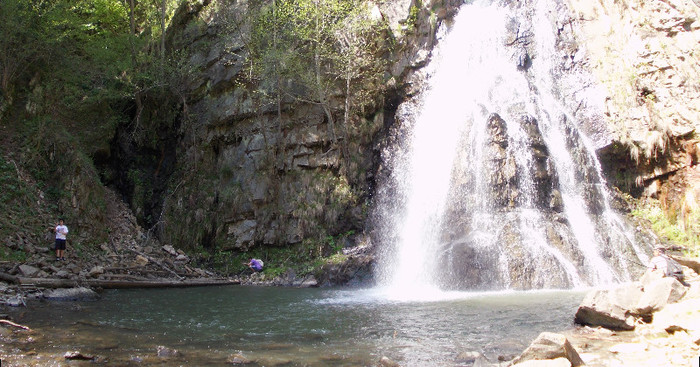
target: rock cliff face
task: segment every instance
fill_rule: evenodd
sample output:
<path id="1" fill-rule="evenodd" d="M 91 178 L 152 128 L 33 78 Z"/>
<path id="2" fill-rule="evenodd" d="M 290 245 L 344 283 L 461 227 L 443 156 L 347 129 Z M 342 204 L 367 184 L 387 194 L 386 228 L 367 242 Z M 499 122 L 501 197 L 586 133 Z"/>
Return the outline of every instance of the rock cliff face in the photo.
<path id="1" fill-rule="evenodd" d="M 593 72 L 605 94 L 605 117 L 614 139 L 601 147 L 599 154 L 610 182 L 634 194 L 659 198 L 672 215 L 688 216 L 689 208 L 697 208 L 700 197 L 694 178 L 698 160 L 696 131 L 700 117 L 700 83 L 696 77 L 700 69 L 700 7 L 693 0 L 647 1 L 626 0 L 594 2 L 571 0 L 572 21 L 586 66 Z"/>
<path id="2" fill-rule="evenodd" d="M 419 2 L 400 0 L 383 2 L 375 7 L 390 27 L 387 36 L 394 46 L 384 56 L 388 61 L 384 89 L 374 91 L 373 102 L 353 116 L 342 145 L 334 143 L 325 111 L 318 104 L 285 98 L 279 106 L 260 98 L 259 82 L 248 78 L 249 50 L 247 44 L 250 27 L 247 18 L 249 2 L 188 1 L 178 12 L 167 37 L 171 49 L 185 51 L 191 71 L 180 94 L 188 97 L 167 102 L 177 113 L 170 135 L 155 133 L 167 142 L 168 150 L 155 151 L 152 174 L 161 176 L 157 185 L 141 194 L 154 194 L 159 200 L 140 215 L 157 226 L 161 240 L 179 247 L 246 250 L 256 246 L 282 246 L 370 228 L 383 232 L 382 226 L 367 221 L 371 206 L 383 204 L 374 197 L 377 181 L 386 180 L 389 174 L 385 152 L 397 146 L 404 124 L 395 116 L 398 105 L 417 94 L 423 86 L 420 70 L 430 59 L 438 27 L 451 21 L 461 2 L 442 0 Z M 573 111 L 600 154 L 609 182 L 638 194 L 641 190 L 630 181 L 648 187 L 647 195 L 672 195 L 665 182 L 680 181 L 691 187 L 693 175 L 680 169 L 697 164 L 696 141 L 693 132 L 699 116 L 698 55 L 698 7 L 689 0 L 653 1 L 605 1 L 594 3 L 572 0 L 554 3 L 547 13 L 559 34 L 554 49 L 562 75 L 594 75 L 589 79 L 567 76 L 558 92 L 565 109 Z M 549 208 L 555 224 L 563 205 L 549 153 L 533 118 L 520 121 L 537 162 L 534 171 L 537 206 Z M 491 161 L 495 175 L 491 177 L 493 201 L 503 208 L 512 207 L 519 199 L 516 167 L 507 155 L 502 135 L 503 117 L 496 114 L 490 119 Z M 533 48 L 532 1 L 510 3 L 514 16 L 510 25 L 512 60 L 524 74 L 545 55 Z M 339 120 L 343 113 L 343 93 L 339 87 L 331 97 L 332 112 Z M 600 211 L 594 199 L 601 194 L 591 186 L 587 205 L 592 212 Z M 680 172 L 670 181 L 664 180 L 669 173 Z M 593 172 L 580 171 L 577 175 L 588 176 Z M 566 285 L 564 279 L 550 285 Z"/>
<path id="3" fill-rule="evenodd" d="M 171 48 L 184 50 L 192 71 L 185 82 L 188 99 L 172 106 L 181 110 L 173 156 L 178 167 L 172 172 L 167 189 L 161 191 L 162 209 L 153 213 L 152 223 L 159 223 L 160 238 L 182 247 L 245 251 L 255 246 L 296 244 L 306 240 L 318 240 L 344 233 L 362 231 L 373 183 L 373 173 L 377 164 L 372 148 L 385 122 L 383 90 L 370 91 L 372 102 L 362 105 L 345 126 L 335 127 L 344 130 L 342 141 L 335 141 L 328 115 L 320 104 L 293 98 L 284 98 L 279 105 L 264 96 L 263 86 L 267 81 L 250 79 L 250 17 L 252 4 L 245 2 L 190 1 L 176 13 L 168 38 Z M 330 98 L 331 114 L 334 120 L 342 121 L 344 96 L 339 86 Z M 396 25 L 407 16 L 410 3 L 400 2 L 400 6 L 387 6 L 393 13 L 385 15 Z"/>

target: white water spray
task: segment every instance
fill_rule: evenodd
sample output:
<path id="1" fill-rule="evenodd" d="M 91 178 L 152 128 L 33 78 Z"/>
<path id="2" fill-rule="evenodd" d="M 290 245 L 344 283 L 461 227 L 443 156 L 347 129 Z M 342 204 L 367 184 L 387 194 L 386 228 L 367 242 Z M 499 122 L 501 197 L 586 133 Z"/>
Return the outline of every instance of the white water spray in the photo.
<path id="1" fill-rule="evenodd" d="M 583 155 L 593 162 L 596 175 L 587 185 L 597 187 L 605 193 L 605 185 L 596 160 L 583 135 L 578 145 L 584 152 L 573 153 L 564 130 L 576 129 L 575 120 L 557 101 L 552 92 L 557 81 L 552 77 L 555 59 L 553 27 L 546 19 L 546 4 L 541 0 L 537 8 L 536 48 L 539 53 L 551 53 L 535 60 L 529 78 L 514 61 L 506 40 L 509 10 L 495 5 L 464 5 L 454 20 L 454 26 L 434 50 L 431 63 L 426 67 L 428 86 L 419 100 L 402 104 L 397 112 L 399 119 L 412 128 L 406 144 L 407 154 L 391 161 L 394 190 L 385 190 L 397 196 L 388 208 L 384 208 L 384 218 L 394 225 L 382 246 L 378 276 L 380 286 L 393 299 L 433 298 L 444 288 L 461 289 L 453 284 L 480 284 L 481 289 L 537 288 L 557 286 L 577 287 L 615 282 L 629 277 L 628 271 L 616 272 L 601 254 L 603 250 L 597 234 L 599 222 L 593 220 L 585 202 L 586 190 L 578 177 L 574 154 Z M 556 190 L 560 191 L 562 214 L 552 213 L 552 208 L 542 208 L 537 172 L 543 171 L 532 151 L 532 132 L 525 132 L 528 121 L 534 121 L 546 147 Z M 509 176 L 518 178 L 506 184 L 513 193 L 506 204 L 495 205 L 491 176 L 505 173 L 484 171 L 495 161 L 512 171 Z M 493 137 L 486 132 L 493 127 L 494 121 L 501 121 L 506 141 L 498 142 L 507 156 L 502 158 L 490 156 Z M 605 214 L 605 230 L 624 231 L 617 217 Z M 625 246 L 632 246 L 637 256 L 643 255 L 628 235 L 614 235 L 622 238 Z M 469 218 L 458 222 L 463 228 L 452 228 L 453 223 L 444 218 L 451 211 L 451 216 Z M 574 249 L 552 243 L 552 238 L 561 238 L 560 242 L 573 244 Z M 459 202 L 462 213 L 454 213 L 453 201 Z M 465 233 L 464 237 L 450 238 L 448 232 Z M 464 267 L 484 268 L 486 275 Z M 553 217 L 564 215 L 567 225 Z M 607 202 L 600 205 L 609 210 Z"/>

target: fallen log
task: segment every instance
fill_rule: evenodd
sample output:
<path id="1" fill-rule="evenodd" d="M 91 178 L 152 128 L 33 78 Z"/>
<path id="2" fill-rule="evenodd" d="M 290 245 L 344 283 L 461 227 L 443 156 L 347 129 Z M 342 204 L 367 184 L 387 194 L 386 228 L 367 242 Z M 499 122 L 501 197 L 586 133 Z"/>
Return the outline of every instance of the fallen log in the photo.
<path id="1" fill-rule="evenodd" d="M 163 288 L 186 287 L 226 285 L 234 285 L 241 284 L 239 280 L 224 278 L 196 278 L 180 280 L 165 279 L 153 280 L 141 280 L 137 281 L 117 280 L 91 279 L 78 280 L 62 279 L 36 278 L 25 278 L 19 277 L 19 285 L 31 285 L 44 288 L 67 288 L 83 286 L 92 287 L 99 287 L 105 289 L 147 288 Z"/>
<path id="2" fill-rule="evenodd" d="M 139 276 L 131 274 L 112 274 L 104 273 L 106 274 L 102 274 L 101 278 L 110 280 L 114 280 L 116 279 L 126 281 L 143 281 L 152 280 L 141 276 Z"/>
<path id="3" fill-rule="evenodd" d="M 9 274 L 4 273 L 0 273 L 0 280 L 10 283 L 17 284 L 18 282 L 18 278 Z"/>

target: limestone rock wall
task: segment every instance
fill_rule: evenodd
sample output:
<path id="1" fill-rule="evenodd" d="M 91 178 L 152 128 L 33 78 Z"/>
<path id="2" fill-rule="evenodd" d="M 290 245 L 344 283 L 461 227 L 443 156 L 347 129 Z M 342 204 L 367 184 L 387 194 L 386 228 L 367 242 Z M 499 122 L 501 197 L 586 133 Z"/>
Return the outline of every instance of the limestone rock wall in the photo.
<path id="1" fill-rule="evenodd" d="M 163 198 L 163 215 L 159 228 L 162 240 L 183 247 L 231 250 L 246 250 L 255 246 L 284 245 L 298 243 L 306 239 L 319 239 L 351 231 L 362 231 L 372 189 L 377 162 L 374 147 L 382 134 L 387 110 L 381 90 L 375 90 L 374 103 L 352 116 L 349 124 L 335 127 L 347 131 L 345 141 L 334 144 L 325 112 L 318 104 L 290 99 L 283 100 L 280 106 L 261 98 L 259 88 L 265 81 L 253 81 L 249 78 L 247 41 L 249 31 L 248 2 L 233 3 L 220 1 L 192 1 L 178 11 L 167 39 L 171 48 L 185 50 L 192 71 L 186 83 L 186 95 L 192 96 L 183 107 L 184 112 L 179 128 L 177 154 L 178 169 L 172 174 L 168 191 Z M 407 70 L 415 65 L 414 52 L 405 50 L 405 38 L 430 31 L 429 20 L 405 24 L 414 3 L 403 0 L 383 3 L 375 7 L 389 25 L 397 40 L 392 56 L 406 61 L 392 68 L 392 75 L 387 74 L 387 84 L 396 90 Z M 331 97 L 332 112 L 337 124 L 343 117 L 343 95 L 339 88 Z M 421 44 L 429 44 L 426 36 Z"/>
<path id="2" fill-rule="evenodd" d="M 616 175 L 611 174 L 611 180 L 618 185 L 632 189 L 651 184 L 656 178 L 696 164 L 697 137 L 695 132 L 700 121 L 700 80 L 696 77 L 700 71 L 700 7 L 691 0 L 647 1 L 630 0 L 593 2 L 569 0 L 580 44 L 587 57 L 588 66 L 596 76 L 605 95 L 605 115 L 616 140 L 601 150 L 604 163 L 612 174 L 615 165 L 619 169 Z"/>
<path id="3" fill-rule="evenodd" d="M 596 2 L 569 0 L 580 43 L 587 56 L 588 66 L 597 77 L 605 94 L 606 118 L 615 138 L 598 152 L 609 182 L 634 195 L 659 199 L 670 218 L 677 218 L 682 228 L 691 229 L 700 205 L 700 182 L 698 178 L 698 137 L 697 130 L 700 125 L 700 80 L 697 76 L 700 71 L 700 5 L 694 0 L 632 0 L 618 1 L 606 0 Z M 693 228 L 693 234 L 698 235 L 700 228 Z"/>

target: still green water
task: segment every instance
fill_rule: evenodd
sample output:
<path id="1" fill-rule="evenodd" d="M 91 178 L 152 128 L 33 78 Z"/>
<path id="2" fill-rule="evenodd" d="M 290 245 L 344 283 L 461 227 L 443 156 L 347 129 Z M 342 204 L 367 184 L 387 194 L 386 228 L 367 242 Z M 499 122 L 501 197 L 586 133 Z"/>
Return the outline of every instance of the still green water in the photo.
<path id="1" fill-rule="evenodd" d="M 231 365 L 226 361 L 231 355 L 239 354 L 254 362 L 254 366 L 374 366 L 383 355 L 406 366 L 459 366 L 458 354 L 478 350 L 494 363 L 499 356 L 510 358 L 520 353 L 541 331 L 561 331 L 571 328 L 574 313 L 584 294 L 576 291 L 550 291 L 446 294 L 437 301 L 391 301 L 376 290 L 305 289 L 227 286 L 152 290 L 111 290 L 103 292 L 98 302 L 45 302 L 24 313 L 21 321 L 47 335 L 49 349 L 39 352 L 62 354 L 71 349 L 105 357 L 110 363 L 123 365 L 204 366 Z M 173 358 L 154 358 L 159 345 L 178 350 L 183 355 Z"/>

